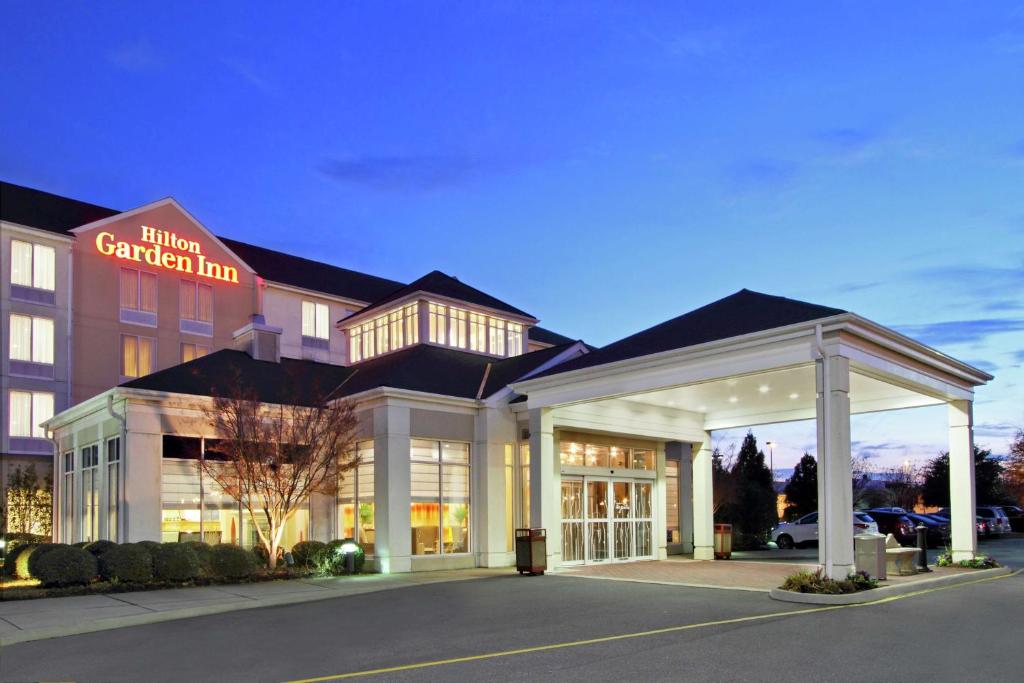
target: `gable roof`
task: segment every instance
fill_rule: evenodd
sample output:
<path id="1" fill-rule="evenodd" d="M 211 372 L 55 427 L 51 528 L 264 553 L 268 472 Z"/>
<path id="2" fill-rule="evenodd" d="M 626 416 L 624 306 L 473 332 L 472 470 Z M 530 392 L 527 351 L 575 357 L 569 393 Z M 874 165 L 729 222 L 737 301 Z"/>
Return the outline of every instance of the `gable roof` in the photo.
<path id="1" fill-rule="evenodd" d="M 403 286 L 401 282 L 375 276 L 227 238 L 220 237 L 221 241 L 265 279 L 309 290 L 340 296 L 362 302 L 379 300 Z"/>
<path id="2" fill-rule="evenodd" d="M 116 215 L 119 211 L 38 190 L 0 181 L 0 219 L 10 222 L 67 236 L 72 228 Z"/>
<path id="3" fill-rule="evenodd" d="M 566 349 L 568 345 L 540 350 L 512 358 L 496 360 L 491 357 L 450 348 L 421 344 L 351 366 L 341 366 L 283 357 L 279 363 L 255 360 L 247 352 L 226 349 L 123 383 L 120 387 L 201 396 L 230 395 L 241 384 L 251 389 L 264 402 L 310 405 L 318 394 L 349 396 L 372 389 L 384 387 L 471 399 L 489 396 L 550 360 Z"/>
<path id="4" fill-rule="evenodd" d="M 417 292 L 423 292 L 473 304 L 535 320 L 533 316 L 509 304 L 464 283 L 455 278 L 440 271 L 434 270 L 418 279 L 372 303 L 354 314 L 360 316 L 368 312 L 385 306 Z"/>
<path id="5" fill-rule="evenodd" d="M 553 345 L 558 345 L 570 343 L 575 340 L 542 327 L 538 326 L 534 326 L 529 329 L 529 341 Z"/>
<path id="6" fill-rule="evenodd" d="M 557 366 L 540 374 L 544 376 L 658 353 L 847 313 L 843 310 L 743 289 L 735 293 L 687 313 L 602 347 L 590 353 Z"/>

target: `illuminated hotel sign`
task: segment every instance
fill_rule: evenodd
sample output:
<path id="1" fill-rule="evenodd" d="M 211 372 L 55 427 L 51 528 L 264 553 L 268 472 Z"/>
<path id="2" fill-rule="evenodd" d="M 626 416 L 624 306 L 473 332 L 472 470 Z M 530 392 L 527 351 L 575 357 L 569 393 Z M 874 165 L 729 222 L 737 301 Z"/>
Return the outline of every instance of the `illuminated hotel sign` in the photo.
<path id="1" fill-rule="evenodd" d="M 208 260 L 202 252 L 199 242 L 182 238 L 173 233 L 143 225 L 141 229 L 141 244 L 115 240 L 115 236 L 109 232 L 100 232 L 95 239 L 96 248 L 101 254 L 114 256 L 121 259 L 138 262 L 185 273 L 193 273 L 200 276 L 227 282 L 238 283 L 238 273 L 236 268 Z"/>

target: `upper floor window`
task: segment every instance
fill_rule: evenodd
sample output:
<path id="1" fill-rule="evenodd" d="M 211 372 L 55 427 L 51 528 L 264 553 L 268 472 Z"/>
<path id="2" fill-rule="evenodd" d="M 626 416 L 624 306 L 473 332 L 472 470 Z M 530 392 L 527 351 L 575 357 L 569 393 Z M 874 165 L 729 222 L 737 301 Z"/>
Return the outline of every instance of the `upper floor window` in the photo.
<path id="1" fill-rule="evenodd" d="M 11 314 L 10 319 L 10 359 L 43 364 L 53 364 L 54 358 L 54 321 L 48 318 Z"/>
<path id="2" fill-rule="evenodd" d="M 157 326 L 157 274 L 130 268 L 120 268 L 120 320 L 127 323 L 151 326 Z"/>
<path id="3" fill-rule="evenodd" d="M 210 346 L 191 343 L 181 343 L 181 362 L 187 362 L 204 356 L 210 353 Z"/>
<path id="4" fill-rule="evenodd" d="M 179 310 L 180 319 L 211 323 L 213 318 L 213 288 L 208 285 L 189 280 L 181 280 L 179 288 Z"/>
<path id="5" fill-rule="evenodd" d="M 523 353 L 523 325 L 502 319 L 430 301 L 428 305 L 429 325 L 429 342 L 499 356 L 515 356 Z"/>
<path id="6" fill-rule="evenodd" d="M 419 328 L 418 303 L 413 303 L 383 314 L 371 320 L 348 329 L 349 341 L 349 354 L 350 362 L 356 362 L 418 343 Z"/>
<path id="7" fill-rule="evenodd" d="M 54 394 L 47 392 L 37 392 L 12 390 L 9 395 L 10 408 L 9 435 L 13 437 L 25 437 L 46 438 L 46 431 L 39 424 L 54 416 Z"/>
<path id="8" fill-rule="evenodd" d="M 150 338 L 131 335 L 121 335 L 122 355 L 121 376 L 126 377 L 140 377 L 152 373 L 155 369 L 155 340 Z"/>
<path id="9" fill-rule="evenodd" d="M 508 356 L 517 356 L 523 354 L 523 326 L 518 323 L 508 322 Z"/>
<path id="10" fill-rule="evenodd" d="M 11 284 L 49 291 L 55 291 L 55 251 L 53 247 L 25 242 L 18 240 L 11 240 Z"/>
<path id="11" fill-rule="evenodd" d="M 470 350 L 486 353 L 488 349 L 486 333 L 487 321 L 487 316 L 475 313 L 469 313 L 469 346 Z"/>
<path id="12" fill-rule="evenodd" d="M 325 304 L 308 301 L 302 301 L 302 336 L 312 338 L 325 339 L 329 339 L 329 307 Z"/>

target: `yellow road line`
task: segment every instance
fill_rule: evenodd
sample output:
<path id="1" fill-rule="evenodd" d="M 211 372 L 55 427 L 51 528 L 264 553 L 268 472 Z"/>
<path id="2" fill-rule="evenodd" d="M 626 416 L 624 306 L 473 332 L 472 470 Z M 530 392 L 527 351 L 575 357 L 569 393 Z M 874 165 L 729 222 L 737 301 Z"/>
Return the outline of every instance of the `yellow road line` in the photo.
<path id="1" fill-rule="evenodd" d="M 319 683 L 448 665 L 525 654 L 569 648 L 622 640 L 647 637 L 702 628 L 760 621 L 768 619 L 802 615 L 853 608 L 873 606 L 934 592 L 1003 579 L 1020 574 L 1023 570 L 1018 570 L 1011 573 L 947 586 L 934 587 L 900 595 L 892 596 L 869 602 L 846 605 L 835 605 L 777 612 L 661 628 L 652 630 L 535 646 L 502 651 L 437 660 L 317 677 L 293 680 L 287 683 Z"/>

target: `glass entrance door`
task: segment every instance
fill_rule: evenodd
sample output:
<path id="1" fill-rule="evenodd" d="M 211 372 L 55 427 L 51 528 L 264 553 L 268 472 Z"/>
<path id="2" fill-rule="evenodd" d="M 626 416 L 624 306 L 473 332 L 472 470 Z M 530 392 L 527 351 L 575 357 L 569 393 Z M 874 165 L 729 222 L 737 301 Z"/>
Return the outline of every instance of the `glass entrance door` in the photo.
<path id="1" fill-rule="evenodd" d="M 609 549 L 608 545 L 609 531 L 608 481 L 599 479 L 587 478 L 586 486 L 587 496 L 587 562 L 602 562 L 609 559 Z"/>
<path id="2" fill-rule="evenodd" d="M 632 556 L 633 536 L 633 498 L 632 483 L 627 481 L 612 481 L 613 538 L 613 558 L 617 560 L 628 559 Z"/>
<path id="3" fill-rule="evenodd" d="M 653 482 L 649 480 L 616 480 L 593 477 L 578 479 L 562 479 L 562 540 L 563 562 L 580 562 L 593 563 L 648 558 L 654 556 L 653 537 Z"/>
<path id="4" fill-rule="evenodd" d="M 563 479 L 561 483 L 561 519 L 562 561 L 566 563 L 583 562 L 585 558 L 584 550 L 583 487 L 583 479 Z"/>

